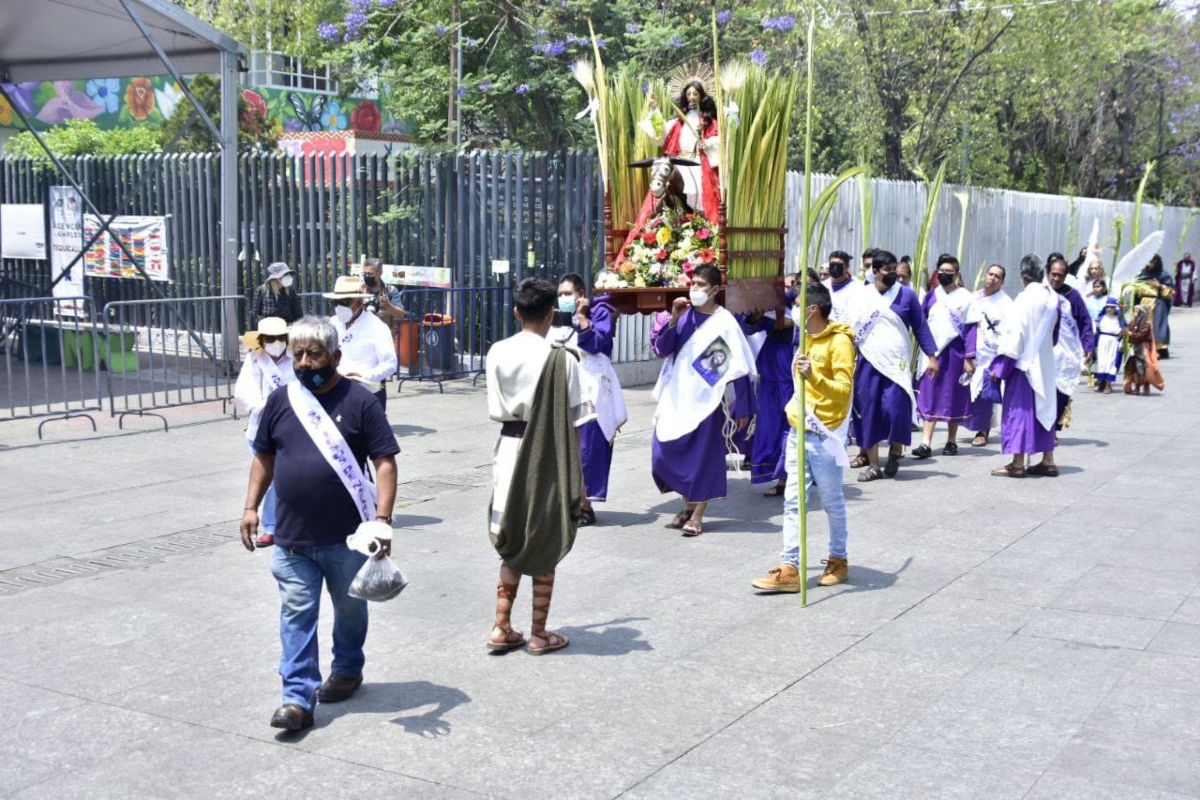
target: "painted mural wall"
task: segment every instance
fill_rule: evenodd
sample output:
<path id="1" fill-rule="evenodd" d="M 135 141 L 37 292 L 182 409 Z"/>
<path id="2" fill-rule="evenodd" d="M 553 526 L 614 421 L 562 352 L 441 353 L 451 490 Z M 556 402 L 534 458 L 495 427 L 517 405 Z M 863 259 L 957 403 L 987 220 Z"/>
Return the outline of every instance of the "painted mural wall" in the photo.
<path id="1" fill-rule="evenodd" d="M 170 76 L 7 84 L 6 88 L 14 102 L 39 131 L 71 119 L 88 119 L 105 129 L 163 123 L 178 105 L 187 101 L 178 85 Z M 405 133 L 405 126 L 397 120 L 385 117 L 377 103 L 369 99 L 353 97 L 336 98 L 302 91 L 272 88 L 244 87 L 242 97 L 273 121 L 277 119 L 286 133 L 329 131 Z M 0 128 L 21 128 L 19 118 L 7 100 L 0 96 Z"/>

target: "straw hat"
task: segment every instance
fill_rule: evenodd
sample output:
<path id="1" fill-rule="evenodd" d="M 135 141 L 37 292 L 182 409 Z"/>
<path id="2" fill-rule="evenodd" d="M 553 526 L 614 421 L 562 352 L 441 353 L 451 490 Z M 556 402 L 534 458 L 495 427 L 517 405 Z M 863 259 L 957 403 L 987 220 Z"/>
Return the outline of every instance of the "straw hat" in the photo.
<path id="1" fill-rule="evenodd" d="M 337 278 L 333 292 L 327 292 L 322 295 L 325 299 L 333 300 L 348 299 L 370 299 L 373 295 L 362 292 L 362 282 L 360 278 L 349 275 L 344 275 Z"/>
<path id="2" fill-rule="evenodd" d="M 257 330 L 247 331 L 243 336 L 243 345 L 250 350 L 258 350 L 262 348 L 261 336 L 285 336 L 289 334 L 289 326 L 282 318 L 274 317 L 266 317 L 260 319 Z"/>

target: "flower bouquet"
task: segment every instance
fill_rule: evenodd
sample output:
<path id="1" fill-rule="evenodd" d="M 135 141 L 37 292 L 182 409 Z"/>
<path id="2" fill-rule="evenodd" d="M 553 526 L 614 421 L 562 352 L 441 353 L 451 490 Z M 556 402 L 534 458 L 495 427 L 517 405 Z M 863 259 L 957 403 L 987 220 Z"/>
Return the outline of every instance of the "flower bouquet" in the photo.
<path id="1" fill-rule="evenodd" d="M 694 269 L 705 264 L 716 266 L 718 262 L 717 239 L 717 226 L 699 213 L 682 213 L 667 209 L 648 221 L 645 227 L 629 244 L 620 260 L 610 269 L 602 271 L 595 282 L 598 289 L 636 288 L 688 288 Z"/>

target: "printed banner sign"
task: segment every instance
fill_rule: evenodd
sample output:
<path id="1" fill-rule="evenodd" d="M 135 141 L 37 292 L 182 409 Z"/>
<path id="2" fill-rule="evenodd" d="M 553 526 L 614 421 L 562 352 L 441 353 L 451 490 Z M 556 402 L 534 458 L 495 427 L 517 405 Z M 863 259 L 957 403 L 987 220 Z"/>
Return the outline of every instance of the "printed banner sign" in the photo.
<path id="1" fill-rule="evenodd" d="M 45 209 L 41 204 L 5 204 L 0 207 L 0 255 L 6 258 L 44 260 L 46 256 Z"/>
<path id="2" fill-rule="evenodd" d="M 390 284 L 412 287 L 443 288 L 450 288 L 452 283 L 451 268 L 398 265 L 383 265 L 383 279 Z"/>
<path id="3" fill-rule="evenodd" d="M 84 263 L 82 259 L 75 261 L 83 246 L 83 202 L 78 192 L 72 186 L 51 186 L 50 191 L 51 217 L 50 244 L 51 277 L 57 280 L 52 290 L 53 297 L 76 298 L 84 296 Z M 86 315 L 81 300 L 60 302 L 56 308 L 58 314 L 78 317 Z"/>
<path id="4" fill-rule="evenodd" d="M 87 276 L 102 278 L 131 278 L 142 279 L 142 275 L 126 253 L 127 248 L 151 280 L 169 281 L 167 230 L 165 217 L 132 216 L 117 216 L 110 225 L 111 234 L 107 231 L 101 233 L 85 256 Z M 100 219 L 87 213 L 84 217 L 85 240 L 89 240 L 101 227 Z M 126 245 L 124 250 L 117 241 Z"/>

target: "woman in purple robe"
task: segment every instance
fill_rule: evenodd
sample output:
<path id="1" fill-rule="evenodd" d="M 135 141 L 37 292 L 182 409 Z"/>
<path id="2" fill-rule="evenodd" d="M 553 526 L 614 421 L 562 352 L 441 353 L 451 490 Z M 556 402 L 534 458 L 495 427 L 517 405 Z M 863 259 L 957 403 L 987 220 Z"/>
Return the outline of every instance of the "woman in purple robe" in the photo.
<path id="1" fill-rule="evenodd" d="M 942 451 L 943 455 L 957 455 L 956 435 L 959 424 L 967 422 L 971 413 L 970 383 L 963 383 L 966 347 L 964 337 L 966 316 L 972 297 L 971 293 L 959 285 L 959 262 L 953 255 L 943 254 L 938 258 L 936 273 L 938 287 L 925 295 L 922 305 L 938 350 L 938 372 L 924 371 L 920 380 L 917 403 L 919 416 L 923 422 L 923 443 L 912 451 L 913 456 L 921 460 L 932 455 L 931 448 L 936 422 L 946 422 L 948 430 L 947 441 Z"/>

